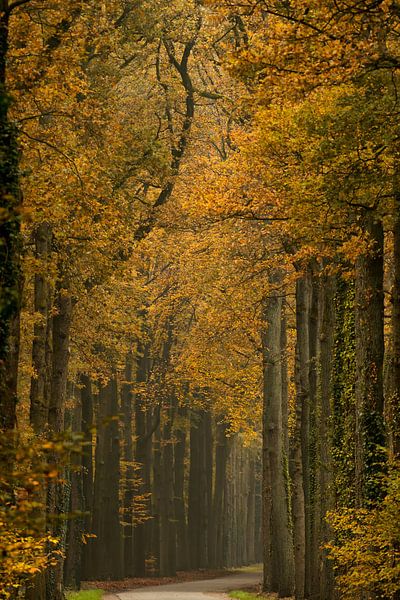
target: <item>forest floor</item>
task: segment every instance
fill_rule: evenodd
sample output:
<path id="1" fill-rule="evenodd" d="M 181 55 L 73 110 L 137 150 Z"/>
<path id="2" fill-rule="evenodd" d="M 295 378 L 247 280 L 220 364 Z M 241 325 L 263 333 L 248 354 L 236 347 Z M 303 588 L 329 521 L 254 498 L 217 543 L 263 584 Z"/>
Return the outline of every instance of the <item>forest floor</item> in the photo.
<path id="1" fill-rule="evenodd" d="M 256 588 L 260 581 L 262 576 L 262 572 L 236 572 L 229 574 L 225 572 L 223 576 L 212 578 L 182 581 L 165 584 L 145 586 L 123 591 L 119 590 L 104 596 L 104 600 L 214 600 L 226 592 L 236 589 L 246 589 L 252 587 Z M 225 594 L 223 597 L 228 598 Z"/>

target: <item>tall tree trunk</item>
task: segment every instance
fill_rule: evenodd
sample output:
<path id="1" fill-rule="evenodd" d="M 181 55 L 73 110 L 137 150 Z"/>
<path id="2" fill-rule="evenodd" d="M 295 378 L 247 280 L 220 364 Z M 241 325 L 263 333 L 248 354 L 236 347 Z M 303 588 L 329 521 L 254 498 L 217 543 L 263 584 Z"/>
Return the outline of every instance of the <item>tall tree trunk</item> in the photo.
<path id="1" fill-rule="evenodd" d="M 238 504 L 238 525 L 237 530 L 238 550 L 238 566 L 242 566 L 248 564 L 247 551 L 247 534 L 248 512 L 249 505 L 247 500 L 249 491 L 248 484 L 248 470 L 249 466 L 248 455 L 248 449 L 241 444 L 240 447 L 240 453 L 239 488 L 237 496 Z"/>
<path id="2" fill-rule="evenodd" d="M 183 406 L 178 408 L 178 423 L 176 426 L 175 435 L 176 441 L 174 451 L 174 485 L 175 507 L 176 532 L 177 536 L 177 570 L 188 570 L 189 564 L 187 530 L 185 496 L 185 466 L 186 446 L 187 408 Z"/>
<path id="3" fill-rule="evenodd" d="M 35 375 L 31 378 L 30 397 L 30 422 L 36 435 L 43 435 L 48 427 L 49 408 L 51 389 L 52 348 L 52 320 L 50 313 L 52 306 L 52 297 L 50 284 L 43 273 L 46 269 L 50 252 L 51 234 L 50 227 L 45 223 L 38 226 L 34 233 L 35 245 L 35 258 L 40 259 L 42 273 L 34 275 L 34 308 L 36 315 L 34 326 L 32 349 L 32 368 Z M 38 573 L 28 587 L 26 594 L 26 600 L 37 600 L 44 599 L 46 594 L 46 578 L 44 573 Z M 38 493 L 38 501 L 43 507 L 43 530 L 46 526 L 45 510 L 46 502 L 46 490 L 44 485 Z"/>
<path id="4" fill-rule="evenodd" d="M 162 442 L 161 437 L 161 427 L 158 427 L 155 432 L 153 444 L 153 455 L 152 468 L 153 474 L 151 490 L 151 512 L 152 518 L 150 523 L 151 529 L 151 536 L 152 546 L 150 555 L 153 562 L 149 569 L 147 570 L 151 576 L 159 575 L 160 569 L 160 533 L 161 479 L 161 457 L 162 459 L 161 446 Z"/>
<path id="5" fill-rule="evenodd" d="M 206 457 L 207 453 L 206 447 L 206 443 L 208 423 L 207 410 L 200 410 L 198 441 L 199 445 L 199 471 L 200 475 L 199 496 L 198 530 L 199 550 L 199 568 L 206 568 L 208 561 L 207 549 L 208 515 L 207 503 L 208 493 L 208 478 Z"/>
<path id="6" fill-rule="evenodd" d="M 93 526 L 93 532 L 96 536 L 92 554 L 93 576 L 99 579 L 122 579 L 123 571 L 122 542 L 119 518 L 119 469 L 120 449 L 118 387 L 116 378 L 114 374 L 106 385 L 100 388 L 98 398 L 97 436 L 94 493 Z"/>
<path id="7" fill-rule="evenodd" d="M 80 381 L 81 387 L 81 396 L 82 418 L 81 428 L 83 435 L 84 445 L 82 455 L 82 483 L 85 515 L 84 522 L 84 534 L 88 535 L 92 534 L 93 491 L 93 436 L 94 418 L 92 388 L 90 378 L 86 375 L 81 375 Z M 90 572 L 91 566 L 91 557 L 93 546 L 93 539 L 87 538 L 83 547 L 82 568 L 82 578 L 87 579 L 91 576 Z"/>
<path id="8" fill-rule="evenodd" d="M 19 317 L 22 288 L 22 279 L 20 265 L 21 242 L 20 235 L 20 209 L 21 196 L 19 188 L 17 135 L 16 127 L 9 120 L 9 112 L 10 99 L 6 86 L 6 65 L 8 49 L 9 20 L 10 14 L 8 0 L 1 0 L 0 5 L 0 191 L 0 357 L 0 429 L 13 429 L 16 423 L 17 377 L 19 343 Z"/>
<path id="9" fill-rule="evenodd" d="M 122 386 L 121 396 L 123 420 L 124 444 L 125 478 L 124 487 L 123 524 L 124 564 L 124 577 L 132 577 L 134 573 L 133 562 L 133 509 L 134 497 L 135 493 L 134 486 L 134 482 L 135 472 L 134 468 L 133 435 L 133 395 L 132 391 L 133 373 L 133 353 L 129 352 L 126 357 L 124 382 Z"/>
<path id="10" fill-rule="evenodd" d="M 188 500 L 188 534 L 192 568 L 205 568 L 207 565 L 207 530 L 208 526 L 207 519 L 207 477 L 205 444 L 207 423 L 207 418 L 204 410 L 192 410 L 191 415 L 190 440 L 190 462 Z"/>
<path id="11" fill-rule="evenodd" d="M 145 468 L 147 457 L 146 420 L 146 409 L 144 400 L 142 395 L 138 392 L 135 396 L 135 432 L 136 436 L 135 461 L 139 465 L 136 474 L 138 495 L 142 496 L 150 493 L 146 480 L 147 478 Z M 134 568 L 135 576 L 144 578 L 146 570 L 146 522 L 140 522 L 135 526 L 134 535 Z M 149 371 L 149 349 L 147 345 L 142 350 L 143 354 L 138 356 L 137 374 L 136 379 L 138 383 L 146 383 Z M 148 509 L 148 501 L 144 498 L 144 505 Z"/>
<path id="12" fill-rule="evenodd" d="M 256 473 L 255 486 L 255 534 L 254 545 L 255 561 L 258 563 L 263 561 L 262 525 L 262 507 L 263 503 L 262 492 L 262 452 L 259 452 L 257 456 L 255 475 Z"/>
<path id="13" fill-rule="evenodd" d="M 92 549 L 90 557 L 91 561 L 90 575 L 94 580 L 101 576 L 103 566 L 105 562 L 104 530 L 104 521 L 103 517 L 105 508 L 105 488 L 107 484 L 104 460 L 105 446 L 105 434 L 107 410 L 107 402 L 105 389 L 102 385 L 99 390 L 96 400 L 96 435 L 95 458 L 95 470 L 93 492 L 93 501 L 92 532 L 95 537 L 91 544 Z"/>
<path id="14" fill-rule="evenodd" d="M 158 407 L 149 406 L 146 410 L 146 415 L 145 424 L 146 428 L 145 441 L 145 461 L 143 466 L 144 480 L 144 485 L 148 492 L 148 498 L 146 502 L 146 510 L 148 515 L 154 514 L 153 506 L 154 497 L 159 495 L 159 489 L 157 489 L 156 482 L 152 482 L 152 477 L 154 458 L 154 445 L 153 441 L 154 435 L 157 435 L 160 430 L 160 419 L 162 404 L 160 401 Z M 155 520 L 151 519 L 145 521 L 145 534 L 146 544 L 145 548 L 146 560 L 151 558 L 153 550 L 157 550 L 155 556 L 159 565 L 159 542 L 156 548 L 153 544 L 152 537 L 152 531 Z M 155 512 L 159 515 L 159 510 Z M 146 569 L 147 571 L 147 562 Z"/>
<path id="15" fill-rule="evenodd" d="M 318 433 L 316 489 L 318 490 L 316 512 L 316 538 L 319 550 L 319 564 L 318 569 L 319 577 L 315 591 L 315 597 L 327 600 L 333 599 L 333 589 L 334 583 L 332 561 L 328 560 L 326 550 L 322 547 L 332 538 L 332 533 L 325 519 L 326 513 L 334 508 L 333 483 L 332 472 L 333 468 L 332 453 L 332 412 L 331 407 L 332 385 L 332 368 L 334 353 L 334 337 L 335 315 L 334 305 L 335 283 L 334 278 L 328 275 L 324 275 L 321 280 L 319 304 L 319 349 L 318 372 L 318 396 L 317 427 Z"/>
<path id="16" fill-rule="evenodd" d="M 229 550 L 230 554 L 230 565 L 234 567 L 238 566 L 238 542 L 237 538 L 238 522 L 238 486 L 239 466 L 238 453 L 239 455 L 238 439 L 237 435 L 234 440 L 230 457 L 231 461 L 230 496 L 229 494 L 231 512 L 230 517 L 231 530 L 230 531 L 230 546 Z"/>
<path id="17" fill-rule="evenodd" d="M 224 548 L 223 543 L 224 537 L 224 533 L 223 529 L 224 523 L 223 513 L 224 509 L 224 495 L 226 487 L 227 462 L 228 458 L 228 441 L 226 435 L 227 426 L 225 422 L 217 422 L 216 428 L 215 463 L 215 481 L 213 501 L 213 511 L 214 551 L 215 557 L 213 561 L 213 555 L 211 552 L 211 562 L 212 566 L 221 567 L 224 565 Z"/>
<path id="18" fill-rule="evenodd" d="M 69 519 L 67 523 L 66 548 L 64 571 L 64 584 L 67 588 L 76 590 L 80 589 L 82 574 L 82 536 L 84 532 L 84 522 L 82 516 L 84 505 L 83 490 L 82 457 L 80 452 L 76 452 L 71 459 L 71 466 L 69 478 L 70 490 Z M 74 389 L 72 393 L 75 395 L 75 405 L 71 412 L 71 430 L 75 433 L 81 433 L 82 415 L 82 406 L 76 388 L 72 386 Z"/>
<path id="19" fill-rule="evenodd" d="M 51 392 L 49 406 L 49 429 L 52 434 L 60 434 L 64 429 L 64 417 L 67 395 L 67 388 L 69 357 L 69 348 L 70 330 L 72 315 L 72 299 L 68 289 L 68 281 L 59 281 L 55 304 L 56 312 L 53 318 L 52 340 L 53 358 L 52 367 Z M 68 489 L 63 482 L 51 482 L 48 487 L 48 514 L 52 524 L 52 535 L 59 538 L 59 547 L 62 552 L 65 547 L 66 525 L 64 517 L 68 511 L 69 501 Z M 60 555 L 55 566 L 49 568 L 47 574 L 46 595 L 48 600 L 63 600 L 63 559 Z"/>
<path id="20" fill-rule="evenodd" d="M 213 493 L 213 448 L 214 444 L 212 424 L 212 416 L 210 410 L 205 410 L 203 414 L 204 424 L 204 464 L 205 486 L 205 519 L 206 545 L 207 551 L 205 559 L 206 566 L 210 566 L 210 548 L 213 543 L 213 509 L 212 505 Z"/>
<path id="21" fill-rule="evenodd" d="M 222 541 L 223 553 L 223 565 L 227 567 L 233 566 L 232 543 L 232 538 L 234 523 L 233 498 L 234 461 L 235 448 L 236 440 L 236 436 L 230 436 L 227 441 L 227 458 L 225 482 L 225 486 L 223 498 L 224 502 L 223 511 L 223 537 Z"/>
<path id="22" fill-rule="evenodd" d="M 201 509 L 200 505 L 201 501 L 201 468 L 200 464 L 201 458 L 201 450 L 199 420 L 199 413 L 192 410 L 190 417 L 190 464 L 189 477 L 188 500 L 188 533 L 190 556 L 190 565 L 192 569 L 197 569 L 200 565 L 200 521 Z"/>
<path id="23" fill-rule="evenodd" d="M 357 371 L 355 361 L 355 331 L 354 298 L 354 284 L 337 278 L 334 307 L 335 313 L 335 324 L 333 358 L 331 371 L 332 407 L 332 464 L 334 498 L 335 506 L 355 507 L 355 411 L 355 384 L 357 377 Z"/>
<path id="24" fill-rule="evenodd" d="M 304 467 L 307 462 L 303 456 L 303 448 L 307 447 L 308 423 L 309 412 L 308 408 L 309 400 L 309 337 L 308 333 L 309 323 L 310 291 L 308 276 L 301 276 L 296 283 L 296 329 L 297 333 L 295 367 L 296 402 L 295 411 L 295 425 L 290 452 L 290 469 L 292 484 L 293 527 L 295 570 L 295 600 L 303 600 L 305 589 L 305 516 Z"/>
<path id="25" fill-rule="evenodd" d="M 49 317 L 51 306 L 50 285 L 44 272 L 48 266 L 51 238 L 51 231 L 48 223 L 41 223 L 34 232 L 35 244 L 35 256 L 41 263 L 42 272 L 35 274 L 34 285 L 34 307 L 36 318 L 34 325 L 34 334 L 32 348 L 32 367 L 34 374 L 31 379 L 30 400 L 30 421 L 34 430 L 38 434 L 43 433 L 48 421 L 49 403 L 48 386 L 49 373 L 46 358 L 46 346 L 48 337 Z"/>
<path id="26" fill-rule="evenodd" d="M 267 492 L 264 505 L 264 543 L 267 549 L 264 558 L 264 570 L 266 574 L 264 581 L 264 589 L 278 592 L 279 596 L 283 597 L 291 595 L 293 588 L 293 555 L 290 531 L 290 516 L 285 473 L 283 417 L 282 408 L 282 350 L 281 346 L 282 338 L 281 328 L 282 324 L 282 291 L 273 288 L 280 285 L 280 277 L 274 277 L 271 281 L 273 287 L 264 301 L 263 314 L 264 329 L 262 337 L 263 347 L 264 382 L 263 437 L 264 452 L 263 473 L 266 482 L 264 486 Z"/>
<path id="27" fill-rule="evenodd" d="M 160 576 L 174 576 L 176 573 L 176 535 L 175 520 L 174 501 L 173 446 L 172 435 L 175 407 L 175 402 L 171 400 L 165 416 L 165 420 L 163 430 L 161 470 L 160 516 Z"/>
<path id="28" fill-rule="evenodd" d="M 288 352 L 287 319 L 285 302 L 282 306 L 281 323 L 281 354 L 282 388 L 282 417 L 283 439 L 283 448 L 286 473 L 289 478 L 289 470 L 288 466 L 289 460 L 289 388 L 288 365 Z"/>
<path id="29" fill-rule="evenodd" d="M 255 486 L 256 482 L 254 449 L 250 448 L 248 452 L 248 466 L 246 486 L 247 488 L 247 494 L 244 500 L 248 508 L 247 513 L 247 520 L 245 525 L 246 545 L 246 564 L 255 564 L 255 548 L 254 544 L 255 536 L 255 493 L 256 491 Z"/>
<path id="30" fill-rule="evenodd" d="M 107 481 L 105 488 L 104 513 L 104 543 L 106 550 L 106 561 L 103 572 L 105 577 L 116 580 L 123 578 L 123 571 L 122 540 L 119 515 L 120 459 L 120 437 L 119 414 L 119 399 L 117 378 L 115 373 L 107 385 L 107 419 L 106 436 L 104 450 L 104 462 Z"/>
<path id="31" fill-rule="evenodd" d="M 320 286 L 319 269 L 317 264 L 314 260 L 310 268 L 310 283 L 311 289 L 309 323 L 309 419 L 308 446 L 306 452 L 308 456 L 308 473 L 306 505 L 306 572 L 305 576 L 306 584 L 306 597 L 314 598 L 318 587 L 318 554 L 319 542 L 317 538 L 316 507 L 316 478 L 317 458 L 316 454 L 317 436 L 317 428 L 316 424 L 317 414 L 317 386 L 319 341 L 318 337 L 319 329 L 319 302 Z"/>
<path id="32" fill-rule="evenodd" d="M 356 266 L 355 328 L 356 334 L 356 364 L 357 368 L 356 391 L 356 483 L 357 500 L 360 506 L 379 500 L 382 494 L 381 486 L 378 480 L 383 468 L 384 458 L 385 434 L 383 414 L 384 405 L 383 396 L 384 315 L 383 274 L 383 254 L 384 236 L 382 223 L 376 218 L 373 212 L 364 214 L 363 221 L 364 230 L 371 244 L 371 250 L 358 259 Z"/>
<path id="33" fill-rule="evenodd" d="M 69 359 L 69 352 L 70 330 L 72 315 L 72 299 L 68 289 L 68 282 L 61 282 L 58 286 L 55 305 L 56 313 L 53 318 L 52 341 L 52 370 L 51 393 L 48 418 L 50 431 L 54 433 L 61 433 L 64 429 L 64 415 L 67 392 L 67 383 Z"/>
<path id="34" fill-rule="evenodd" d="M 391 325 L 392 329 L 391 336 L 391 362 L 390 366 L 391 374 L 391 387 L 387 404 L 389 438 L 390 448 L 392 456 L 397 457 L 400 455 L 400 192 L 397 188 L 395 191 L 395 207 L 393 237 L 393 272 L 392 306 Z"/>

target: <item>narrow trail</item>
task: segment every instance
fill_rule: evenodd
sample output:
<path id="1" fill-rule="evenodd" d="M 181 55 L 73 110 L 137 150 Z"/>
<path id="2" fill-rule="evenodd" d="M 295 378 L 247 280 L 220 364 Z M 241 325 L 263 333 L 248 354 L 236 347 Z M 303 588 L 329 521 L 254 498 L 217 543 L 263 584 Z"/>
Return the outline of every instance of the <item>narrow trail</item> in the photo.
<path id="1" fill-rule="evenodd" d="M 217 579 L 180 583 L 170 584 L 159 586 L 140 588 L 134 590 L 121 592 L 111 595 L 106 595 L 103 600 L 215 600 L 219 597 L 227 597 L 223 593 L 235 589 L 239 589 L 255 585 L 261 581 L 262 575 L 261 571 L 254 573 L 241 573 L 224 577 Z"/>

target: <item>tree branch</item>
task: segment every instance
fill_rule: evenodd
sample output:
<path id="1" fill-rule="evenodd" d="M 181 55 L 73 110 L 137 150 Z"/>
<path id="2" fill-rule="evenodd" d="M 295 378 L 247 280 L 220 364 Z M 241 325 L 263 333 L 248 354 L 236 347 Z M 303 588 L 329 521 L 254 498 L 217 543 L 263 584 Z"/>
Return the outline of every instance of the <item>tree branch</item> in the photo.
<path id="1" fill-rule="evenodd" d="M 15 1 L 10 4 L 5 12 L 9 15 L 12 11 L 18 7 L 26 4 L 30 2 L 32 0 L 13 0 Z"/>

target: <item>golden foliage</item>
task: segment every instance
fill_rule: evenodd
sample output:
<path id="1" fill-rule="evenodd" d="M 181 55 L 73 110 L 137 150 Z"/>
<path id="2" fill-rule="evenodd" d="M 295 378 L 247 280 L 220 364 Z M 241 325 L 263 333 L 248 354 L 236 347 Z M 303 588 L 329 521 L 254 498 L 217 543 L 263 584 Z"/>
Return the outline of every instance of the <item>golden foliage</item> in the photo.
<path id="1" fill-rule="evenodd" d="M 330 557 L 334 562 L 337 575 L 337 582 L 340 588 L 341 598 L 348 600 L 360 598 L 360 594 L 371 594 L 389 599 L 396 597 L 396 593 L 400 590 L 400 464 L 392 464 L 386 481 L 387 491 L 386 496 L 381 504 L 370 509 L 344 509 L 328 514 L 327 519 L 337 537 L 327 547 Z"/>
<path id="2" fill-rule="evenodd" d="M 0 564 L 0 598 L 6 600 L 14 597 L 14 591 L 35 575 L 43 571 L 56 560 L 60 553 L 58 540 L 46 531 L 44 520 L 44 512 L 46 500 L 44 491 L 48 482 L 58 480 L 61 465 L 67 463 L 71 452 L 80 452 L 80 439 L 62 438 L 53 441 L 35 440 L 28 436 L 17 435 L 12 432 L 8 434 L 2 433 L 0 440 L 0 459 L 2 466 L 2 472 L 0 480 L 0 534 L 2 558 Z"/>

